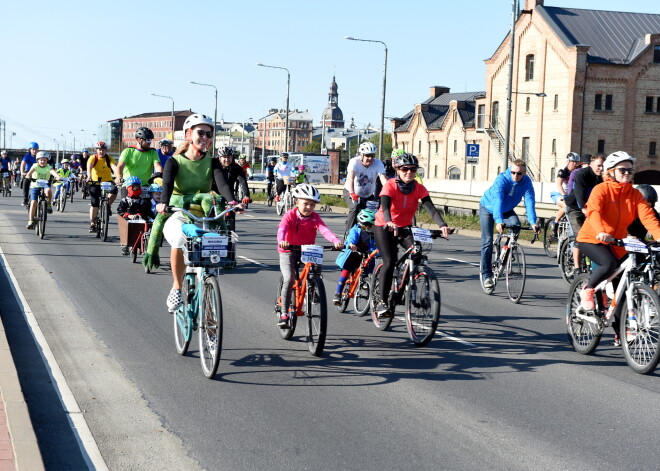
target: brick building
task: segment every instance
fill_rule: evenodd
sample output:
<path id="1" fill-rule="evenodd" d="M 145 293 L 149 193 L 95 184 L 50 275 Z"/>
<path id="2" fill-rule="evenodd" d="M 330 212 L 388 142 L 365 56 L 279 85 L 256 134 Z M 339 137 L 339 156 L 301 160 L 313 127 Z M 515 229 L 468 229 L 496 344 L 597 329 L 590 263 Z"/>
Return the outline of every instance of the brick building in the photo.
<path id="1" fill-rule="evenodd" d="M 286 110 L 271 109 L 268 115 L 260 119 L 258 123 L 258 130 L 256 142 L 256 153 L 259 154 L 265 146 L 266 155 L 279 154 L 285 150 L 285 134 Z M 289 152 L 299 152 L 311 142 L 312 136 L 313 121 L 311 115 L 307 110 L 303 111 L 296 110 L 289 110 L 289 143 L 288 148 Z"/>
<path id="2" fill-rule="evenodd" d="M 170 110 L 167 112 L 157 112 L 143 113 L 135 116 L 125 117 L 122 121 L 122 147 L 126 147 L 131 145 L 135 145 L 135 133 L 137 129 L 144 126 L 150 128 L 154 133 L 154 139 L 156 142 L 166 137 L 172 139 L 171 133 L 172 127 L 172 114 Z M 185 121 L 187 117 L 194 113 L 190 110 L 174 111 L 175 131 L 182 130 Z M 153 145 L 154 148 L 158 146 Z"/>

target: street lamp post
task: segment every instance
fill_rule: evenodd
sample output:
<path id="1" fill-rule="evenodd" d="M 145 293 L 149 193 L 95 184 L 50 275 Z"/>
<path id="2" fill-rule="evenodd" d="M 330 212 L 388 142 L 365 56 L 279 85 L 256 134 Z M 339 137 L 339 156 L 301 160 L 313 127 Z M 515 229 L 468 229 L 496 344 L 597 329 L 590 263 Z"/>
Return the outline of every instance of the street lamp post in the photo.
<path id="1" fill-rule="evenodd" d="M 383 148 L 384 138 L 384 127 L 385 107 L 386 87 L 387 65 L 387 58 L 388 52 L 387 45 L 382 41 L 378 40 L 362 39 L 348 36 L 343 39 L 355 41 L 378 43 L 382 44 L 384 47 L 384 67 L 383 80 L 382 93 L 381 116 L 381 130 L 379 142 L 379 159 L 383 160 L 382 159 Z"/>
<path id="2" fill-rule="evenodd" d="M 204 86 L 213 87 L 215 90 L 215 104 L 214 119 L 213 132 L 212 151 L 212 155 L 215 155 L 216 141 L 216 127 L 217 119 L 218 97 L 218 93 L 216 85 L 194 82 L 196 81 L 189 81 L 189 83 L 197 85 Z"/>
<path id="3" fill-rule="evenodd" d="M 263 121 L 263 133 L 261 143 L 261 150 L 262 148 L 261 157 L 261 164 L 262 172 L 263 172 L 265 161 L 265 156 L 266 134 L 266 116 L 264 116 Z"/>
<path id="4" fill-rule="evenodd" d="M 243 121 L 242 126 L 242 130 L 241 149 L 241 154 L 244 154 L 244 145 L 245 129 L 245 125 L 246 121 L 245 121 Z M 248 118 L 247 122 L 251 122 L 252 120 L 252 118 Z M 252 164 L 254 164 L 254 160 L 252 158 Z"/>
<path id="5" fill-rule="evenodd" d="M 261 63 L 257 63 L 256 65 L 262 67 L 284 70 L 287 72 L 287 90 L 286 107 L 285 130 L 285 141 L 284 152 L 288 152 L 289 138 L 288 140 L 289 126 L 289 109 L 290 87 L 290 73 L 288 69 L 284 67 L 275 66 L 267 65 Z"/>
<path id="6" fill-rule="evenodd" d="M 73 137 L 73 147 L 72 151 L 75 152 L 76 145 L 75 144 L 76 138 L 75 134 L 71 131 L 69 131 L 70 135 L 71 133 Z"/>
<path id="7" fill-rule="evenodd" d="M 56 161 L 59 161 L 59 141 L 56 140 L 58 139 L 53 138 L 53 140 L 56 144 Z"/>
<path id="8" fill-rule="evenodd" d="M 66 150 L 66 138 L 63 133 L 61 133 L 61 137 L 62 137 L 64 142 L 63 151 L 63 155 L 65 154 Z"/>
<path id="9" fill-rule="evenodd" d="M 172 101 L 171 120 L 171 128 L 172 142 L 174 139 L 174 98 L 169 96 L 162 95 L 153 93 L 150 93 L 150 95 L 158 97 L 170 99 Z"/>

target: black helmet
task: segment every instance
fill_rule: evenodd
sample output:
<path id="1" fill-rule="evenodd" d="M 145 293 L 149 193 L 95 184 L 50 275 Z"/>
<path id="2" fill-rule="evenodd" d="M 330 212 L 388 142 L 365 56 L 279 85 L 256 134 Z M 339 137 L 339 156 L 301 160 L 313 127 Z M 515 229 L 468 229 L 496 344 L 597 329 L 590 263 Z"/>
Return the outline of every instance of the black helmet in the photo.
<path id="1" fill-rule="evenodd" d="M 412 166 L 419 167 L 419 162 L 417 157 L 412 154 L 408 153 L 404 153 L 395 158 L 395 162 L 394 163 L 395 167 L 408 166 Z"/>
<path id="2" fill-rule="evenodd" d="M 658 196 L 656 191 L 651 185 L 647 184 L 641 184 L 636 187 L 642 194 L 646 201 L 652 205 L 656 204 L 658 200 Z"/>
<path id="3" fill-rule="evenodd" d="M 149 128 L 145 127 L 141 127 L 136 131 L 135 136 L 135 138 L 138 139 L 152 140 L 154 138 L 154 134 Z"/>
<path id="4" fill-rule="evenodd" d="M 232 147 L 230 146 L 223 146 L 218 149 L 218 156 L 222 157 L 223 156 L 233 157 L 234 155 L 234 151 Z"/>

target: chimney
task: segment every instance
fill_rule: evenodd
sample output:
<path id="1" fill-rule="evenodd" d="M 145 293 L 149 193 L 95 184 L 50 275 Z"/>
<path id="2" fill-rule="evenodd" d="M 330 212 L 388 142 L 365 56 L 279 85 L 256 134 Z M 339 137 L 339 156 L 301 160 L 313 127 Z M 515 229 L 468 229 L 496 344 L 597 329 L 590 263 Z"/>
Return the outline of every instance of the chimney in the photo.
<path id="1" fill-rule="evenodd" d="M 430 89 L 430 96 L 431 98 L 435 98 L 443 94 L 451 92 L 449 87 L 441 86 L 431 86 Z"/>
<path id="2" fill-rule="evenodd" d="M 543 6 L 544 2 L 543 0 L 525 0 L 525 3 L 524 10 L 529 11 L 533 10 L 536 6 Z"/>

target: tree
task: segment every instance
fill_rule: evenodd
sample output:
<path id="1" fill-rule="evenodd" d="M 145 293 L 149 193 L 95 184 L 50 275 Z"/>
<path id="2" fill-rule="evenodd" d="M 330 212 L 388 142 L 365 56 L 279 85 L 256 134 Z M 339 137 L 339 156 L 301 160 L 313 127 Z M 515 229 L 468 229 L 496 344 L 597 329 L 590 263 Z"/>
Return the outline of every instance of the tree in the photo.
<path id="1" fill-rule="evenodd" d="M 309 144 L 302 149 L 302 152 L 320 154 L 321 152 L 321 145 L 320 140 L 312 140 Z"/>
<path id="2" fill-rule="evenodd" d="M 384 133 L 383 145 L 383 149 L 382 153 L 383 159 L 390 157 L 392 150 L 392 138 L 391 133 Z M 367 142 L 371 142 L 377 146 L 379 146 L 380 138 L 380 133 L 379 133 L 372 136 Z"/>

